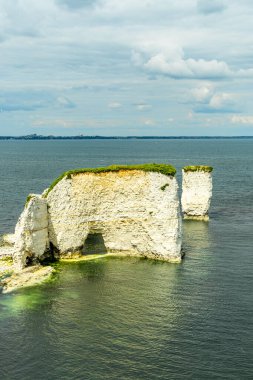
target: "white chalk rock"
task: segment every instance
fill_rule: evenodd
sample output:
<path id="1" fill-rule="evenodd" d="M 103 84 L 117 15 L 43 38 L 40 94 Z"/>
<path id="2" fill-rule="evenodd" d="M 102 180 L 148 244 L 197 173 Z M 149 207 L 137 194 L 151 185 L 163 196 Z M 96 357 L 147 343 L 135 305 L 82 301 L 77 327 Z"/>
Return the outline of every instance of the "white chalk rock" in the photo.
<path id="1" fill-rule="evenodd" d="M 14 246 L 15 240 L 15 234 L 6 234 L 0 237 L 0 247 L 2 246 L 6 246 L 10 247 Z"/>
<path id="2" fill-rule="evenodd" d="M 178 195 L 178 185 L 174 177 L 154 172 L 146 172 L 139 170 L 121 170 L 116 172 L 93 173 L 87 172 L 73 175 L 69 178 L 65 177 L 47 195 L 49 226 L 49 240 L 62 256 L 77 253 L 84 253 L 84 245 L 88 236 L 98 233 L 103 242 L 106 252 L 140 256 L 172 261 L 181 261 L 181 220 Z"/>
<path id="3" fill-rule="evenodd" d="M 35 260 L 41 257 L 45 252 L 48 246 L 48 226 L 47 203 L 46 199 L 44 199 L 39 195 L 32 194 L 23 211 L 19 219 L 15 229 L 15 239 L 13 259 L 16 269 L 23 269 L 26 265 L 28 259 Z"/>
<path id="4" fill-rule="evenodd" d="M 194 166 L 190 167 L 185 167 L 182 171 L 182 199 L 181 197 L 182 210 L 185 219 L 209 220 L 208 211 L 209 211 L 212 195 L 212 177 L 211 173 L 212 169 L 211 167 L 201 166 Z"/>

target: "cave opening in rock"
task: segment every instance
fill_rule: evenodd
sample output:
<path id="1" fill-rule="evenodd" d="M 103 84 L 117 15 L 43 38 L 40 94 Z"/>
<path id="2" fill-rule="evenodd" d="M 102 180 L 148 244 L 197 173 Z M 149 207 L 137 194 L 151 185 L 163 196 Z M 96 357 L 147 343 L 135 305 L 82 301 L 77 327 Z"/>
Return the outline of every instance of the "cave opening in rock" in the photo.
<path id="1" fill-rule="evenodd" d="M 100 254 L 106 254 L 107 252 L 106 245 L 105 247 L 104 239 L 102 233 L 89 233 L 85 241 L 82 252 L 83 255 Z"/>

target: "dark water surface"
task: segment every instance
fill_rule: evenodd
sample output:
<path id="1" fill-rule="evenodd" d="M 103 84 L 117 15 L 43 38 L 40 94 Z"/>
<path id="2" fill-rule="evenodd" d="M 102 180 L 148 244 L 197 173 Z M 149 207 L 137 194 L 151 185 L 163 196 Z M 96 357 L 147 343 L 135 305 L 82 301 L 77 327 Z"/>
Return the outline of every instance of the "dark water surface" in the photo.
<path id="1" fill-rule="evenodd" d="M 210 223 L 184 221 L 184 244 L 187 258 L 179 265 L 135 259 L 104 259 L 78 264 L 62 264 L 54 281 L 39 287 L 27 289 L 8 295 L 0 295 L 0 379 L 36 379 L 40 380 L 69 379 L 247 379 L 253 379 L 253 163 L 253 140 L 202 140 L 98 141 L 0 141 L 0 233 L 11 232 L 29 192 L 41 192 L 63 171 L 79 167 L 102 166 L 117 163 L 169 162 L 177 167 L 179 182 L 181 166 L 192 164 L 209 164 L 214 166 L 214 187 Z"/>

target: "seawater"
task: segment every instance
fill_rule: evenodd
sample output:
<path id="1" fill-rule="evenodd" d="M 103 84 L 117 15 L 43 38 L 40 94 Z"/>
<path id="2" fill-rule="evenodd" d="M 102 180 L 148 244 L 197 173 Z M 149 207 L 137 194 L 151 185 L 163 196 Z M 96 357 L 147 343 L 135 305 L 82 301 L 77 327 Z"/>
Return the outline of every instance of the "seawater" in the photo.
<path id="1" fill-rule="evenodd" d="M 88 141 L 0 141 L 0 233 L 12 232 L 29 192 L 41 193 L 61 172 L 74 168 L 152 162 L 172 163 L 178 170 L 177 178 L 181 183 L 181 169 L 184 165 L 205 164 L 214 166 L 213 180 L 214 190 L 209 223 L 192 221 L 184 222 L 184 246 L 186 256 L 182 264 L 178 265 L 130 258 L 122 259 L 104 259 L 75 264 L 61 264 L 53 281 L 40 286 L 0 296 L 0 379 L 166 379 L 253 379 L 253 371 L 253 214 L 253 140 L 105 140 Z"/>

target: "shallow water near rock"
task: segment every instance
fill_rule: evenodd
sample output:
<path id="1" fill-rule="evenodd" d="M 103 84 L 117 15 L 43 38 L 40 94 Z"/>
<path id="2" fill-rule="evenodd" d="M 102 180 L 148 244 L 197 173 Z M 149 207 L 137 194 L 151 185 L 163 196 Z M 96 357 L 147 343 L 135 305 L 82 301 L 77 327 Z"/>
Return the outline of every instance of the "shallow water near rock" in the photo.
<path id="1" fill-rule="evenodd" d="M 253 233 L 253 140 L 200 140 L 164 141 L 147 141 L 0 141 L 0 168 L 2 175 L 0 183 L 1 204 L 0 223 L 0 233 L 11 232 L 29 192 L 41 192 L 63 171 L 79 167 L 99 166 L 113 164 L 156 162 L 169 162 L 179 169 L 185 165 L 196 164 L 214 165 L 213 181 L 214 189 L 209 223 L 196 221 L 184 221 L 184 248 L 186 255 L 182 264 L 171 264 L 135 258 L 103 258 L 85 262 L 61 263 L 53 280 L 42 285 L 0 296 L 0 379 L 210 379 L 253 379 L 253 305 L 252 301 Z M 180 182 L 180 170 L 177 176 Z"/>

